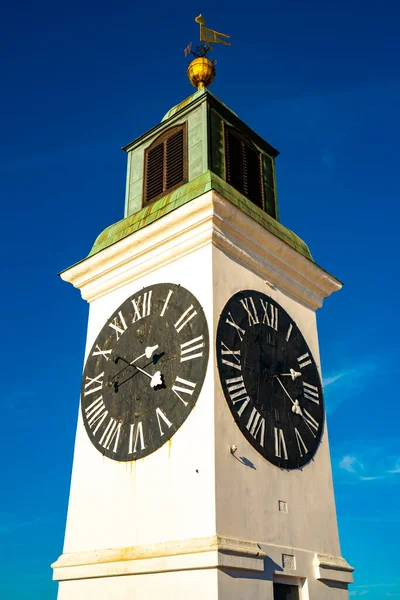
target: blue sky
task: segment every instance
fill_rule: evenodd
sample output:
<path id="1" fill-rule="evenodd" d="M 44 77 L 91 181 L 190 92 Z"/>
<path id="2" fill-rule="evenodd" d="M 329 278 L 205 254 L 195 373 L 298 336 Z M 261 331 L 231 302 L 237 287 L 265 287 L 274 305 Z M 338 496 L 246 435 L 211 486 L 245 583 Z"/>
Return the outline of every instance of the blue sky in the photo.
<path id="1" fill-rule="evenodd" d="M 276 161 L 281 222 L 305 239 L 318 263 L 345 282 L 343 290 L 326 301 L 318 320 L 337 506 L 343 555 L 356 569 L 352 596 L 375 600 L 400 596 L 400 578 L 397 555 L 400 532 L 400 457 L 398 399 L 398 219 L 400 214 L 398 192 L 400 122 L 399 5 L 392 0 L 370 3 L 361 0 L 253 2 L 247 11 L 242 2 L 197 3 L 148 3 L 72 0 L 68 3 L 24 2 L 4 4 L 0 26 L 1 85 L 0 186 L 2 221 L 0 276 L 2 283 L 2 449 L 0 515 L 1 598 L 55 600 L 56 592 L 49 567 L 62 550 L 87 319 L 87 306 L 76 290 L 59 280 L 57 273 L 87 255 L 98 232 L 123 216 L 126 158 L 120 148 L 159 122 L 166 111 L 194 91 L 186 80 L 183 48 L 199 34 L 193 18 L 202 11 L 209 26 L 232 35 L 232 48 L 216 48 L 218 75 L 210 90 L 282 153 Z"/>

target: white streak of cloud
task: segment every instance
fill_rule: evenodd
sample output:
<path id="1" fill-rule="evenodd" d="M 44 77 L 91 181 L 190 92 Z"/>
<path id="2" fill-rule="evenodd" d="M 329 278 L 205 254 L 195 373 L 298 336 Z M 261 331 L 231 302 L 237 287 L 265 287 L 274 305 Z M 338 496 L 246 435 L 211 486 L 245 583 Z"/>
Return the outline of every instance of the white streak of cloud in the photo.
<path id="1" fill-rule="evenodd" d="M 339 465 L 340 468 L 348 472 L 353 473 L 356 471 L 355 466 L 357 462 L 357 458 L 355 456 L 345 455 L 340 462 Z"/>
<path id="2" fill-rule="evenodd" d="M 376 369 L 376 364 L 370 359 L 355 365 L 352 369 L 344 369 L 326 376 L 323 381 L 325 390 L 326 404 L 326 409 L 328 414 L 333 412 L 344 402 L 351 398 L 361 395 L 367 383 Z"/>
<path id="3" fill-rule="evenodd" d="M 385 482 L 385 485 L 393 485 L 398 482 L 400 471 L 400 458 L 398 455 L 399 439 L 387 437 L 385 438 L 368 439 L 362 440 L 358 439 L 356 445 L 350 439 L 333 448 L 334 461 L 333 459 L 334 468 L 336 468 L 339 482 L 346 485 L 355 484 L 368 485 L 368 482 Z"/>
<path id="4" fill-rule="evenodd" d="M 345 372 L 343 372 L 336 375 L 329 377 L 323 379 L 323 383 L 325 388 L 330 385 L 334 383 L 340 379 L 345 375 Z"/>
<path id="5" fill-rule="evenodd" d="M 393 468 L 388 470 L 388 473 L 393 474 L 400 474 L 400 458 L 398 458 Z"/>

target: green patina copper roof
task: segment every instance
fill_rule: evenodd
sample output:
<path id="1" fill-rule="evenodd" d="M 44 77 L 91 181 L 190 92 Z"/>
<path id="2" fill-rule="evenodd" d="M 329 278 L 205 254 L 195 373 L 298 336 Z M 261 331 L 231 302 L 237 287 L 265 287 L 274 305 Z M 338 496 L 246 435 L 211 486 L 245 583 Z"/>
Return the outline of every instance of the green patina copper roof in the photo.
<path id="1" fill-rule="evenodd" d="M 258 207 L 223 180 L 211 171 L 207 171 L 198 177 L 137 212 L 106 228 L 97 238 L 89 255 L 90 256 L 95 254 L 148 225 L 188 202 L 210 190 L 215 190 L 256 221 L 262 226 L 308 259 L 313 260 L 307 245 L 294 233 L 285 227 Z"/>
<path id="2" fill-rule="evenodd" d="M 216 100 L 222 105 L 230 112 L 237 117 L 237 114 L 209 91 L 206 87 L 201 90 L 197 91 L 192 95 L 170 109 L 163 117 L 161 123 L 167 120 L 186 107 L 196 100 L 196 99 L 206 95 L 210 96 Z"/>
<path id="3" fill-rule="evenodd" d="M 164 115 L 161 122 L 165 121 L 190 104 L 200 96 L 203 95 L 203 90 L 199 90 L 201 91 L 197 91 L 192 95 L 173 107 Z"/>

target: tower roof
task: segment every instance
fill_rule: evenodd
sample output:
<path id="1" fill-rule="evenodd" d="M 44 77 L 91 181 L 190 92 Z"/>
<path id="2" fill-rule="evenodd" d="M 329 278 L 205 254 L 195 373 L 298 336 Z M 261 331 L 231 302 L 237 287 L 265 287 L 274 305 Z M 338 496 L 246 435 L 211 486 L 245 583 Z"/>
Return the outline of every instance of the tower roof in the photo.
<path id="1" fill-rule="evenodd" d="M 130 151 L 150 137 L 170 125 L 174 118 L 178 118 L 194 108 L 201 103 L 206 102 L 218 109 L 222 116 L 226 116 L 230 123 L 252 138 L 252 139 L 259 147 L 264 149 L 269 155 L 275 158 L 279 155 L 279 151 L 271 145 L 253 130 L 243 121 L 238 116 L 234 111 L 207 89 L 203 88 L 177 104 L 165 113 L 160 123 L 144 134 L 131 142 L 122 148 L 125 151 Z"/>

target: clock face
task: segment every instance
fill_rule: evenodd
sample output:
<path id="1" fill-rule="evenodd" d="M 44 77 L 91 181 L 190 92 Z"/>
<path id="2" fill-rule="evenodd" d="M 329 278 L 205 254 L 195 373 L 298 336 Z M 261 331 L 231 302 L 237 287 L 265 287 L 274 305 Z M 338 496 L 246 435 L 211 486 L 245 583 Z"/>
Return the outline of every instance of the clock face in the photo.
<path id="1" fill-rule="evenodd" d="M 133 461 L 149 455 L 169 440 L 184 422 L 194 407 L 200 393 L 206 372 L 209 352 L 209 339 L 207 323 L 203 310 L 196 298 L 187 289 L 175 284 L 163 283 L 142 289 L 127 299 L 106 322 L 89 353 L 83 374 L 81 394 L 81 409 L 86 431 L 93 445 L 105 456 L 118 461 Z"/>
<path id="2" fill-rule="evenodd" d="M 245 290 L 237 293 L 228 301 L 220 317 L 217 334 L 217 356 L 219 373 L 225 397 L 234 418 L 241 431 L 256 450 L 274 465 L 286 469 L 300 468 L 311 460 L 317 449 L 322 435 L 324 419 L 324 408 L 321 382 L 315 361 L 297 325 L 280 305 L 267 295 L 253 290 Z"/>

